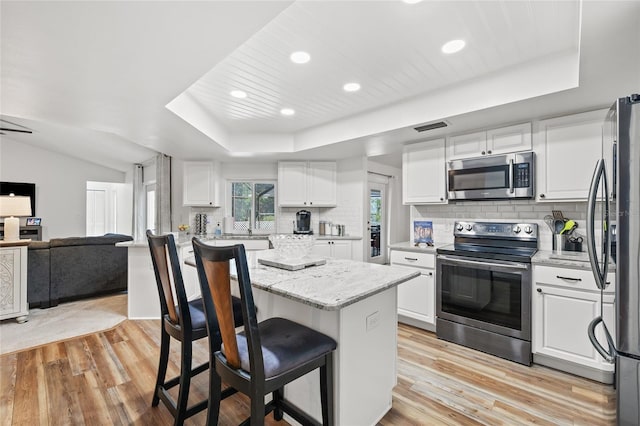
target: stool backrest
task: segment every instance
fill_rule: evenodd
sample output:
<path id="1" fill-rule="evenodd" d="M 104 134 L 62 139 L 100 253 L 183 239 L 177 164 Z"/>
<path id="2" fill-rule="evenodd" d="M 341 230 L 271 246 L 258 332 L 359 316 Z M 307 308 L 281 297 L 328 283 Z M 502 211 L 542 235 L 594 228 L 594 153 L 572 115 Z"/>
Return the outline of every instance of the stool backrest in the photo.
<path id="1" fill-rule="evenodd" d="M 174 238 L 172 234 L 160 235 L 155 235 L 148 229 L 146 233 L 154 269 L 160 301 L 161 313 L 163 317 L 167 316 L 170 321 L 175 324 L 191 324 L 191 320 L 188 307 L 188 302 L 181 272 L 180 265 Z"/>
<path id="2" fill-rule="evenodd" d="M 234 261 L 240 293 L 245 334 L 247 339 L 250 365 L 252 376 L 257 375 L 258 379 L 264 375 L 264 367 L 258 329 L 256 312 L 244 245 L 240 244 L 226 247 L 217 247 L 206 245 L 194 237 L 192 240 L 207 323 L 207 327 L 219 327 L 227 364 L 236 369 L 242 368 L 237 344 L 231 297 L 231 280 L 230 261 Z"/>

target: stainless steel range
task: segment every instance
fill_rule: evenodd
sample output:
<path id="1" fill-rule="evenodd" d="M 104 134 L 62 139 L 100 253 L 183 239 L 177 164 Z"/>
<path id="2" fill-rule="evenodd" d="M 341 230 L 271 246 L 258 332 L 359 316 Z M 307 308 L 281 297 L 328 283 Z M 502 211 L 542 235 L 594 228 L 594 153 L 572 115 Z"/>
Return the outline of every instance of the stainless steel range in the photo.
<path id="1" fill-rule="evenodd" d="M 479 350 L 526 365 L 531 365 L 531 294 L 532 276 L 531 259 L 537 250 L 538 228 L 534 223 L 456 222 L 454 229 L 454 244 L 437 249 L 436 333 L 439 338 Z"/>

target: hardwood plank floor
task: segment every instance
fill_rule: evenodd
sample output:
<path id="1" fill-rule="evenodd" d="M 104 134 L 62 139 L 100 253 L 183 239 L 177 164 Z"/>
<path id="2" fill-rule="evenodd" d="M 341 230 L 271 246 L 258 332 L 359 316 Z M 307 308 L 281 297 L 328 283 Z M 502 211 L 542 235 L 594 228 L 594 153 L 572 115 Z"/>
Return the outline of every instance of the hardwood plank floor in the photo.
<path id="1" fill-rule="evenodd" d="M 379 425 L 499 425 L 528 424 L 557 425 L 611 425 L 615 423 L 615 392 L 611 387 L 540 366 L 527 367 L 440 340 L 432 333 L 401 324 L 399 328 L 398 349 L 398 384 L 394 390 L 393 407 Z M 113 329 L 0 356 L 0 425 L 36 425 L 81 424 L 149 425 L 172 424 L 172 417 L 162 404 L 156 408 L 150 407 L 159 350 L 159 321 L 131 321 L 127 320 Z M 234 425 L 240 423 L 249 413 L 248 399 L 242 395 L 236 395 L 222 402 L 220 425 Z M 192 381 L 192 402 L 205 398 L 209 381 L 205 372 Z M 207 358 L 206 342 L 202 339 L 194 345 L 194 362 L 204 362 Z M 177 375 L 179 370 L 178 345 L 173 343 L 169 374 Z M 204 412 L 186 421 L 187 425 L 203 425 L 207 416 Z M 287 424 L 283 422 L 275 422 L 270 415 L 265 424 Z"/>

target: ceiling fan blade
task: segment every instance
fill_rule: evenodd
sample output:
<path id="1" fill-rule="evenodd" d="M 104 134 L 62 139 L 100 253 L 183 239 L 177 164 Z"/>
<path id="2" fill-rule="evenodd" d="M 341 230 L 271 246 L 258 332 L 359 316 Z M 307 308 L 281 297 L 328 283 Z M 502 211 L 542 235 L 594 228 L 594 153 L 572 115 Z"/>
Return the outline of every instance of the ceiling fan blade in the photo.
<path id="1" fill-rule="evenodd" d="M 0 132 L 8 131 L 11 132 L 27 133 L 29 134 L 34 133 L 30 130 L 15 129 L 7 128 L 0 128 Z M 4 134 L 3 132 L 2 134 Z"/>

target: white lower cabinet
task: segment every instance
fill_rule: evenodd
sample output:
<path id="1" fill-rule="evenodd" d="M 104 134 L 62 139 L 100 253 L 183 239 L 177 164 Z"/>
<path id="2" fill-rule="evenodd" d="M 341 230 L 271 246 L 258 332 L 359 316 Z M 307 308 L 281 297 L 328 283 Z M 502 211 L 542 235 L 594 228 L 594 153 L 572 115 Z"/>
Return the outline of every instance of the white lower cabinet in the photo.
<path id="1" fill-rule="evenodd" d="M 612 383 L 614 366 L 605 362 L 592 345 L 587 334 L 587 329 L 590 322 L 600 314 L 600 292 L 597 288 L 591 271 L 536 265 L 534 269 L 534 281 L 532 301 L 532 318 L 533 330 L 532 343 L 535 363 L 542 364 L 605 383 Z M 611 334 L 615 337 L 614 322 L 614 288 L 610 285 L 604 292 L 603 317 Z M 601 325 L 596 331 L 596 336 L 603 346 L 607 347 Z M 615 277 L 610 275 L 609 280 L 615 283 Z"/>
<path id="2" fill-rule="evenodd" d="M 420 253 L 408 251 L 391 250 L 391 265 L 403 267 L 418 271 L 421 275 L 406 282 L 398 285 L 398 321 L 429 330 L 435 332 L 435 254 L 429 253 Z"/>
<path id="3" fill-rule="evenodd" d="M 27 321 L 28 314 L 27 291 L 27 241 L 13 244 L 8 242 L 6 246 L 0 247 L 0 320 L 11 318 L 15 318 L 19 324 Z"/>
<path id="4" fill-rule="evenodd" d="M 352 260 L 352 242 L 349 240 L 316 240 L 312 249 L 312 254 L 323 257 L 329 257 Z"/>

